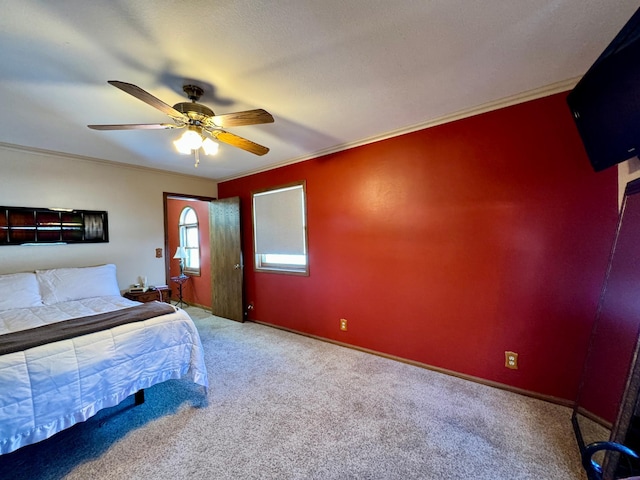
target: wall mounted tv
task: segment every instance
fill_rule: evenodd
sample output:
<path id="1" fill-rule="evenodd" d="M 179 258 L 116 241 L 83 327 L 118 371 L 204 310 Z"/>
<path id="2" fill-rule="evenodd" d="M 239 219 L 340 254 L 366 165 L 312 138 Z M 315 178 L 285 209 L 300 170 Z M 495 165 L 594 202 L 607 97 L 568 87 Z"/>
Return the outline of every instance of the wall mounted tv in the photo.
<path id="1" fill-rule="evenodd" d="M 640 153 L 640 8 L 632 17 L 568 95 L 567 101 L 591 164 L 595 171 L 600 171 L 636 156 Z"/>

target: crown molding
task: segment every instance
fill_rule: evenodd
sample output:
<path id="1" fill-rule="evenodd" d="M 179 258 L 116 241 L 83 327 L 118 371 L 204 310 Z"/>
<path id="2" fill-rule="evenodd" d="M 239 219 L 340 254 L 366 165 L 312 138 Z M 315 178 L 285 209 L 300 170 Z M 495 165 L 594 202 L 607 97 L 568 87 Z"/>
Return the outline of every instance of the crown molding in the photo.
<path id="1" fill-rule="evenodd" d="M 380 141 L 459 120 L 541 98 L 570 90 L 577 84 L 581 77 L 579 76 L 549 85 L 492 101 L 437 118 L 356 141 L 335 146 L 299 157 L 234 176 L 218 179 L 218 183 L 260 173 L 281 167 L 305 161 Z"/>
<path id="2" fill-rule="evenodd" d="M 423 122 L 352 142 L 341 144 L 317 151 L 309 154 L 266 166 L 236 175 L 215 179 L 169 171 L 156 168 L 111 161 L 99 158 L 67 153 L 32 147 L 0 142 L 0 149 L 19 151 L 44 156 L 54 156 L 68 159 L 95 163 L 148 172 L 152 171 L 157 173 L 202 179 L 218 183 L 232 180 L 321 157 L 417 131 L 426 129 L 500 109 L 570 90 L 577 84 L 581 77 L 575 77 L 570 79 L 486 103 Z"/>
<path id="3" fill-rule="evenodd" d="M 192 175 L 155 168 L 126 163 L 119 162 L 87 156 L 62 152 L 51 150 L 8 143 L 0 141 L 0 149 L 22 152 L 40 156 L 52 156 L 69 160 L 95 163 L 107 166 L 115 167 L 147 172 L 153 172 L 168 175 L 195 178 L 201 180 L 206 180 L 217 183 L 217 180 L 200 176 Z"/>

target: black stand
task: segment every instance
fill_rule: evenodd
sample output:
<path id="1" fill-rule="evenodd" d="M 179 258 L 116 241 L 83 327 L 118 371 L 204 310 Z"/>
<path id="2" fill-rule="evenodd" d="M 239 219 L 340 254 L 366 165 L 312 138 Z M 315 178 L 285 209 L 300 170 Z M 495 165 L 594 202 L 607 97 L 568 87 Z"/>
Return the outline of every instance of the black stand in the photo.
<path id="1" fill-rule="evenodd" d="M 178 306 L 183 307 L 184 305 L 189 306 L 183 300 L 183 285 L 189 278 L 189 276 L 185 275 L 181 275 L 176 277 L 171 277 L 172 281 L 178 284 L 178 291 L 179 299 Z"/>

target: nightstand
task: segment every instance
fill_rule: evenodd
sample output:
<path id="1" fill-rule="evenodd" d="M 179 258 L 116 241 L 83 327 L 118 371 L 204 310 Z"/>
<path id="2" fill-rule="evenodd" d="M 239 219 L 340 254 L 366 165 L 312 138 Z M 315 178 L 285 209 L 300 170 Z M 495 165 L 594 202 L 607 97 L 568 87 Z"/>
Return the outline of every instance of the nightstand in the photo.
<path id="1" fill-rule="evenodd" d="M 162 301 L 170 304 L 171 293 L 171 289 L 164 289 L 162 290 L 148 290 L 145 292 L 126 292 L 122 295 L 128 299 L 144 303 L 154 301 Z"/>

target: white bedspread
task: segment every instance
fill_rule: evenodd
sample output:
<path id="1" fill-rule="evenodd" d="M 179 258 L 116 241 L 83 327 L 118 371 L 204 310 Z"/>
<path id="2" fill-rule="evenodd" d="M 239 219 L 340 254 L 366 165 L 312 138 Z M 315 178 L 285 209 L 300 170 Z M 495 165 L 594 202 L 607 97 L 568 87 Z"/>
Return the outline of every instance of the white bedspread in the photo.
<path id="1" fill-rule="evenodd" d="M 136 391 L 170 379 L 187 378 L 207 388 L 208 382 L 201 341 L 194 323 L 183 309 L 173 313 L 91 334 L 36 347 L 23 351 L 0 356 L 0 454 L 11 452 L 23 446 L 43 440 L 62 430 L 87 419 L 103 408 L 116 405 Z M 92 298 L 59 303 L 55 305 L 0 311 L 0 334 L 31 328 L 57 321 L 115 310 L 139 304 L 121 296 Z"/>

